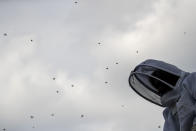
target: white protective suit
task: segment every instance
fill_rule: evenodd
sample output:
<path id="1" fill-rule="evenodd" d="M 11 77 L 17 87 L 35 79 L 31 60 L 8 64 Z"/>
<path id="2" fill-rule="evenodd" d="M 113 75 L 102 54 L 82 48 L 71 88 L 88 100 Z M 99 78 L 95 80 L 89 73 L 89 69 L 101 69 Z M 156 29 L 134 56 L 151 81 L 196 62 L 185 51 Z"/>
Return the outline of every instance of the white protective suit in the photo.
<path id="1" fill-rule="evenodd" d="M 164 107 L 163 115 L 165 120 L 164 127 L 163 131 L 196 131 L 196 104 L 195 106 L 196 100 L 196 73 L 189 73 L 181 70 L 175 66 L 161 61 L 155 60 L 150 59 L 143 62 L 136 67 L 131 73 L 129 79 L 129 83 L 133 90 L 141 96 L 147 100 L 157 105 Z M 155 87 L 156 84 L 153 84 L 152 79 L 156 81 L 162 82 L 161 87 Z M 157 70 L 157 72 L 161 71 L 164 75 L 160 77 L 158 75 L 154 75 Z M 162 88 L 169 88 L 165 89 Z"/>

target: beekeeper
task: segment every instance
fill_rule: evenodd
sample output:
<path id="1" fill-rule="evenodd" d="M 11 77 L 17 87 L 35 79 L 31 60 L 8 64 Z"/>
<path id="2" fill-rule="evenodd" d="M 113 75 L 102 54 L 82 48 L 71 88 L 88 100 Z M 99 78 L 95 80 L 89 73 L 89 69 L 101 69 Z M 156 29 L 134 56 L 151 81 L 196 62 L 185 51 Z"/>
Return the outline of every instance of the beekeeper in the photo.
<path id="1" fill-rule="evenodd" d="M 196 131 L 196 77 L 196 73 L 190 73 L 183 71 L 175 66 L 162 61 L 154 60 L 150 59 L 143 62 L 137 66 L 135 68 L 131 73 L 129 79 L 129 83 L 132 89 L 139 95 L 145 99 L 157 105 L 165 108 L 163 115 L 165 120 L 164 127 L 163 131 Z"/>

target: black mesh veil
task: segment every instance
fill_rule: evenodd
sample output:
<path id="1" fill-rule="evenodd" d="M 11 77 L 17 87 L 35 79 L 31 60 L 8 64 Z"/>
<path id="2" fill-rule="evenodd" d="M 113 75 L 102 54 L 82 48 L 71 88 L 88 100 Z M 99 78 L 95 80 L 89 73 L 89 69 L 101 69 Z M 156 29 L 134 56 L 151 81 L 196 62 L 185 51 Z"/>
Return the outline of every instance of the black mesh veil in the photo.
<path id="1" fill-rule="evenodd" d="M 155 104 L 163 107 L 162 103 L 161 102 L 161 98 L 164 94 L 173 89 L 179 77 L 173 74 L 155 66 L 141 64 L 135 68 L 131 73 L 130 77 L 129 78 L 129 83 L 132 89 L 138 94 L 147 100 Z"/>

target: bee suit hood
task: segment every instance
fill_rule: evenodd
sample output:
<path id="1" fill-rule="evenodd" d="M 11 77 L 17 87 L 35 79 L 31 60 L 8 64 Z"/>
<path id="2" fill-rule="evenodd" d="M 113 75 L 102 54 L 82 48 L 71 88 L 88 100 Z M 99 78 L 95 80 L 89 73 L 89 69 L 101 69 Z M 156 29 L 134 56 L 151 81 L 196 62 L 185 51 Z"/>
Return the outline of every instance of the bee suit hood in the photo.
<path id="1" fill-rule="evenodd" d="M 194 126 L 196 130 L 196 73 L 189 73 L 184 71 L 173 65 L 166 63 L 162 61 L 154 60 L 150 59 L 143 62 L 137 66 L 135 68 L 131 73 L 129 79 L 129 83 L 132 89 L 139 95 L 145 99 L 155 104 L 165 108 L 163 115 L 165 120 L 164 127 L 164 131 L 195 131 Z"/>
<path id="2" fill-rule="evenodd" d="M 168 106 L 174 102 L 179 98 L 179 94 L 176 92 L 179 92 L 180 88 L 179 84 L 180 84 L 182 80 L 183 80 L 186 73 L 175 66 L 161 61 L 155 60 L 147 60 L 135 67 L 135 68 L 131 73 L 131 74 L 129 78 L 129 83 L 132 89 L 138 94 L 147 100 L 157 105 L 164 107 Z M 167 97 L 164 96 L 167 94 Z"/>

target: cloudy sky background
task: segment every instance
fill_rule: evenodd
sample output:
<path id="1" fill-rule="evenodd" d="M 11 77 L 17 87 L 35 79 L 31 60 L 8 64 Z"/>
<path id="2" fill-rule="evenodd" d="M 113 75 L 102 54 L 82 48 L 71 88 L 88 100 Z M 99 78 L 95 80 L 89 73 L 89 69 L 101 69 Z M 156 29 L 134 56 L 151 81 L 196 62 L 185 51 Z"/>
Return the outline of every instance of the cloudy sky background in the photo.
<path id="1" fill-rule="evenodd" d="M 196 67 L 195 54 L 195 48 L 196 32 L 195 28 L 196 18 L 196 0 L 80 0 L 76 2 L 71 0 L 60 0 L 56 1 L 50 0 L 0 0 L 0 110 L 0 129 L 5 128 L 10 131 L 29 131 L 33 130 L 40 131 L 118 131 L 161 131 L 163 126 L 162 109 L 144 100 L 135 94 L 130 88 L 128 84 L 128 77 L 131 70 L 139 63 L 149 58 L 162 60 L 176 65 L 184 70 L 191 72 L 195 71 Z M 32 114 L 34 119 L 29 119 Z M 3 35 L 7 32 L 7 36 Z M 160 129 L 157 127 L 161 125 Z"/>

